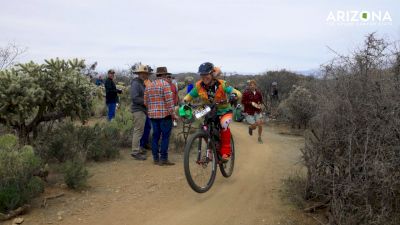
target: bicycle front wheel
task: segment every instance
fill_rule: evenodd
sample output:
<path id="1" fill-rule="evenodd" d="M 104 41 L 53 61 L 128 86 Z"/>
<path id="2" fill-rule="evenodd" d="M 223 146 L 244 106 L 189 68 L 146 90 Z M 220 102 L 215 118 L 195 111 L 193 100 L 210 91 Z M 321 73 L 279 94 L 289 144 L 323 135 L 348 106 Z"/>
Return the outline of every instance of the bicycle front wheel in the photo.
<path id="1" fill-rule="evenodd" d="M 209 137 L 204 131 L 199 131 L 192 135 L 189 139 L 185 147 L 184 156 L 184 169 L 186 178 L 189 185 L 193 190 L 199 193 L 203 193 L 209 190 L 213 184 L 216 176 L 216 164 L 217 166 L 216 157 L 216 152 L 213 145 L 209 143 Z"/>

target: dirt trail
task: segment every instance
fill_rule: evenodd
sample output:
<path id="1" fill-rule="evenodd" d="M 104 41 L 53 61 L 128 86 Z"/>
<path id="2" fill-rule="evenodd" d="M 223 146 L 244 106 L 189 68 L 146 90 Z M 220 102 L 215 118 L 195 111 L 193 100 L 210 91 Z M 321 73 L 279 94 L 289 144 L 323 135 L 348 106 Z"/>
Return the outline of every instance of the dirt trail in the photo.
<path id="1" fill-rule="evenodd" d="M 303 138 L 294 136 L 280 135 L 276 129 L 268 127 L 263 135 L 265 144 L 258 144 L 256 135 L 250 137 L 247 133 L 247 125 L 235 123 L 231 126 L 235 141 L 237 152 L 237 159 L 233 176 L 227 180 L 218 172 L 214 185 L 208 193 L 200 194 L 193 192 L 186 182 L 183 171 L 182 156 L 171 149 L 170 159 L 178 164 L 171 167 L 161 167 L 153 165 L 151 159 L 140 163 L 130 158 L 127 150 L 122 152 L 122 158 L 113 162 L 99 163 L 94 163 L 89 166 L 91 172 L 94 176 L 89 179 L 89 186 L 88 190 L 78 193 L 61 188 L 52 192 L 66 191 L 66 196 L 57 199 L 51 200 L 47 208 L 37 208 L 24 216 L 26 224 L 58 224 L 67 225 L 86 224 L 107 225 L 114 224 L 129 225 L 133 224 L 150 225 L 188 225 L 205 224 L 209 225 L 238 224 L 250 225 L 263 224 L 315 224 L 312 220 L 281 199 L 279 192 L 282 184 L 281 179 L 299 167 L 295 165 L 299 158 L 299 148 L 303 143 Z"/>

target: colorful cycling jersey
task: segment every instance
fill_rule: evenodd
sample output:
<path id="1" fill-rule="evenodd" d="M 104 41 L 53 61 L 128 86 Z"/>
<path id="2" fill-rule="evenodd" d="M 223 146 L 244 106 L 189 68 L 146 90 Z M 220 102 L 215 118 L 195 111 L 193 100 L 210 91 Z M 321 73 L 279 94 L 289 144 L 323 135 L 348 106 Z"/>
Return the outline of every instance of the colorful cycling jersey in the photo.
<path id="1" fill-rule="evenodd" d="M 227 85 L 226 82 L 227 81 L 216 79 L 214 84 L 211 86 L 206 85 L 201 81 L 196 82 L 194 88 L 185 96 L 184 101 L 190 101 L 194 98 L 200 98 L 203 103 L 207 103 L 218 102 L 226 101 L 226 103 L 217 105 L 217 114 L 222 115 L 232 110 L 231 106 L 227 100 L 227 97 L 232 93 L 236 93 L 240 99 L 241 93 L 237 90 L 232 87 Z"/>

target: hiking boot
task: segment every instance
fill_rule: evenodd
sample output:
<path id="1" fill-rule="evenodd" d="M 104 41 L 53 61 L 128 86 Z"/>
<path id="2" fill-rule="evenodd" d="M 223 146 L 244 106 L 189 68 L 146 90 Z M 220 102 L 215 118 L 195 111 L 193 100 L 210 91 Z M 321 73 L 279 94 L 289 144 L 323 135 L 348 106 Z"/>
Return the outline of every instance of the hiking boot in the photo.
<path id="1" fill-rule="evenodd" d="M 160 160 L 160 161 L 159 165 L 162 166 L 171 166 L 176 164 L 172 162 L 171 162 L 168 160 Z"/>
<path id="2" fill-rule="evenodd" d="M 261 138 L 262 137 L 258 137 L 258 143 L 263 144 L 263 142 Z"/>
<path id="3" fill-rule="evenodd" d="M 249 127 L 248 130 L 249 135 L 252 136 L 253 132 L 254 131 L 250 128 L 252 127 Z"/>
<path id="4" fill-rule="evenodd" d="M 134 159 L 139 160 L 146 160 L 147 156 L 146 158 L 146 155 L 139 153 L 131 153 L 131 155 Z"/>
<path id="5" fill-rule="evenodd" d="M 155 165 L 159 165 L 160 161 L 161 160 L 153 160 L 153 164 Z"/>

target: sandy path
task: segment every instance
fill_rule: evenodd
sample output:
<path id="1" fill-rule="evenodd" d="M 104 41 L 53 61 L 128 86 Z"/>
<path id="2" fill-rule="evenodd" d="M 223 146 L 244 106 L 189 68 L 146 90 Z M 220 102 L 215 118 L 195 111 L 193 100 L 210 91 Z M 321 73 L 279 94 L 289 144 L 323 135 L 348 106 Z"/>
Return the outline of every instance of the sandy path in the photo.
<path id="1" fill-rule="evenodd" d="M 61 224 L 65 225 L 80 224 L 120 224 L 124 225 L 137 224 L 189 225 L 202 224 L 212 225 L 235 224 L 255 225 L 260 224 L 314 224 L 312 220 L 281 199 L 279 193 L 282 183 L 281 179 L 299 167 L 294 164 L 298 161 L 300 154 L 299 150 L 304 140 L 300 137 L 279 135 L 273 128 L 268 128 L 264 134 L 264 144 L 258 144 L 255 136 L 248 136 L 247 131 L 247 125 L 236 123 L 231 126 L 235 140 L 237 155 L 234 173 L 231 178 L 226 179 L 218 172 L 214 185 L 208 193 L 200 194 L 193 192 L 186 182 L 183 170 L 182 155 L 176 153 L 172 149 L 170 159 L 178 164 L 172 167 L 160 167 L 152 164 L 151 160 L 140 162 L 131 159 L 128 155 L 128 151 L 123 151 L 121 159 L 111 162 L 90 164 L 90 172 L 95 175 L 89 180 L 90 188 L 82 193 L 66 192 L 66 196 L 52 201 L 46 209 L 35 209 L 29 214 L 25 216 L 26 224 Z"/>

